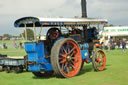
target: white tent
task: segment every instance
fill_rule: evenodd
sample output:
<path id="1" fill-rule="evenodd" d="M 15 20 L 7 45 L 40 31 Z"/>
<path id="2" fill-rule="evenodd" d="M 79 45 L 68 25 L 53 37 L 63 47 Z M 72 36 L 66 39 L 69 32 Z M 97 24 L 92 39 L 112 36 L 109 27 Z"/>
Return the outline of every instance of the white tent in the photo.
<path id="1" fill-rule="evenodd" d="M 115 41 L 116 37 L 118 39 L 125 38 L 123 37 L 128 38 L 128 26 L 121 26 L 119 27 L 104 27 L 104 29 L 101 33 L 100 31 L 100 42 L 104 42 L 104 45 L 107 46 L 108 46 L 108 44 L 110 37 L 113 37 Z M 127 47 L 128 49 L 128 46 Z"/>
<path id="2" fill-rule="evenodd" d="M 102 35 L 109 36 L 128 36 L 128 26 L 124 26 L 120 27 L 104 27 L 104 31 L 103 31 Z"/>

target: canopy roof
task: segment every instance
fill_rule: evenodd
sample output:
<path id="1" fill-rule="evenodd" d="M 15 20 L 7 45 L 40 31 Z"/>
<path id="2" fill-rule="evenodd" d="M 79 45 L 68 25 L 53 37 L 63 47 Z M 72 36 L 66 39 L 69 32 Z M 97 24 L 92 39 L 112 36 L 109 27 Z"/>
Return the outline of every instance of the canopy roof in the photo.
<path id="1" fill-rule="evenodd" d="M 25 26 L 27 27 L 31 27 L 36 26 L 34 27 L 39 27 L 44 26 L 42 27 L 55 26 L 81 26 L 91 24 L 106 24 L 107 22 L 107 20 L 106 19 L 102 19 L 88 18 L 46 18 L 32 17 L 24 17 L 22 18 L 21 18 L 15 21 L 14 24 L 15 27 L 25 27 Z"/>

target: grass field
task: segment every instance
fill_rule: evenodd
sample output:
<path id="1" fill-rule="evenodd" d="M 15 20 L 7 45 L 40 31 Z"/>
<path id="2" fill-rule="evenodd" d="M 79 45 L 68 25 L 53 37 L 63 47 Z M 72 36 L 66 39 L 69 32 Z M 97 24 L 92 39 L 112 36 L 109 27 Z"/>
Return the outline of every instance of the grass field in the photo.
<path id="1" fill-rule="evenodd" d="M 121 50 L 113 50 L 108 52 L 106 51 L 105 50 L 107 61 L 105 70 L 100 72 L 96 72 L 94 71 L 91 63 L 90 64 L 86 64 L 84 65 L 84 69 L 80 71 L 80 73 L 76 76 L 72 78 L 66 79 L 56 78 L 55 75 L 52 76 L 48 78 L 38 78 L 34 76 L 31 72 L 25 72 L 17 74 L 13 73 L 13 72 L 8 74 L 4 72 L 0 72 L 0 85 L 128 85 L 128 51 L 127 49 L 125 53 Z M 10 56 L 19 55 L 26 55 L 25 51 L 22 49 L 14 49 L 13 47 L 6 50 L 0 49 L 0 53 L 5 54 L 12 55 Z"/>
<path id="2" fill-rule="evenodd" d="M 26 55 L 26 53 L 24 49 L 20 49 L 19 45 L 20 42 L 24 43 L 22 41 L 16 40 L 3 40 L 5 41 L 0 41 L 0 45 L 3 45 L 3 43 L 6 43 L 6 47 L 7 45 L 8 49 L 0 49 L 0 54 L 7 54 L 9 56 L 22 56 Z M 17 44 L 17 47 L 19 47 L 18 49 L 14 48 L 14 42 L 18 43 Z"/>

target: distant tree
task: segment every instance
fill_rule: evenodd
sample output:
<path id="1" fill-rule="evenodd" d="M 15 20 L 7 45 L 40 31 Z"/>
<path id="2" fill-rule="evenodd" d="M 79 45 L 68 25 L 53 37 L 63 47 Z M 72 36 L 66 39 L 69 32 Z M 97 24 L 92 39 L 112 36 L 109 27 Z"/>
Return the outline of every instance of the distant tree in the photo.
<path id="1" fill-rule="evenodd" d="M 107 25 L 109 24 L 105 24 L 104 27 L 113 27 L 114 25 L 113 24 Z"/>
<path id="2" fill-rule="evenodd" d="M 120 27 L 124 25 L 119 25 Z"/>
<path id="3" fill-rule="evenodd" d="M 0 36 L 0 40 L 2 40 L 2 37 L 4 36 Z"/>
<path id="4" fill-rule="evenodd" d="M 106 24 L 104 24 L 104 27 L 108 27 L 108 25 Z"/>
<path id="5" fill-rule="evenodd" d="M 33 40 L 34 38 L 34 34 L 33 30 L 29 29 L 27 29 L 27 39 L 29 40 Z M 24 32 L 19 35 L 22 36 L 23 36 L 25 40 L 25 30 Z"/>
<path id="6" fill-rule="evenodd" d="M 111 24 L 108 26 L 112 27 L 115 25 Z"/>
<path id="7" fill-rule="evenodd" d="M 7 37 L 9 39 L 13 36 L 9 34 L 4 34 L 3 37 Z"/>

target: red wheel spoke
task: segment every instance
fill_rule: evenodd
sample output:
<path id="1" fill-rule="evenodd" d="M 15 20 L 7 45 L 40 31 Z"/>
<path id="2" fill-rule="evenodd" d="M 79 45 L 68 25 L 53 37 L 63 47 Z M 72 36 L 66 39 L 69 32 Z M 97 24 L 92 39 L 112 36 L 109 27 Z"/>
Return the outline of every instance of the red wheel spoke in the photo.
<path id="1" fill-rule="evenodd" d="M 101 59 L 102 58 L 102 54 L 101 56 L 100 52 L 98 57 Z"/>
<path id="2" fill-rule="evenodd" d="M 76 63 L 75 62 L 74 63 L 71 59 L 72 64 Z"/>
<path id="3" fill-rule="evenodd" d="M 68 53 L 69 54 L 75 50 L 77 48 L 73 47 Z"/>
<path id="4" fill-rule="evenodd" d="M 99 51 L 96 55 L 96 58 L 99 58 L 100 54 Z"/>
<path id="5" fill-rule="evenodd" d="M 63 51 L 64 51 L 66 55 L 67 53 L 67 52 L 63 46 Z"/>
<path id="6" fill-rule="evenodd" d="M 97 59 L 95 59 L 95 63 L 97 67 L 98 66 L 98 62 L 99 63 Z"/>
<path id="7" fill-rule="evenodd" d="M 64 71 L 64 64 L 62 64 L 62 71 Z"/>
<path id="8" fill-rule="evenodd" d="M 66 67 L 67 67 L 68 63 L 66 62 L 64 66 L 64 71 Z"/>
<path id="9" fill-rule="evenodd" d="M 60 64 L 67 62 L 65 61 L 67 60 L 64 60 L 60 61 Z"/>
<path id="10" fill-rule="evenodd" d="M 70 69 L 71 65 L 71 63 L 69 63 L 69 68 L 70 72 L 72 69 Z"/>
<path id="11" fill-rule="evenodd" d="M 74 52 L 72 52 L 70 56 L 72 57 L 74 54 Z"/>
<path id="12" fill-rule="evenodd" d="M 79 59 L 79 57 L 72 57 L 72 59 Z"/>
<path id="13" fill-rule="evenodd" d="M 98 58 L 98 60 L 97 58 L 95 63 L 98 68 L 101 68 L 102 66 L 101 61 L 99 59 L 101 58 Z"/>
<path id="14" fill-rule="evenodd" d="M 68 66 L 67 68 L 66 68 L 68 73 L 70 73 Z"/>
<path id="15" fill-rule="evenodd" d="M 103 57 L 102 59 L 103 56 L 101 54 L 100 58 L 100 62 L 103 62 Z"/>
<path id="16" fill-rule="evenodd" d="M 62 58 L 59 58 L 59 60 L 62 60 Z"/>
<path id="17" fill-rule="evenodd" d="M 66 55 L 60 53 L 59 55 L 63 57 L 66 57 Z"/>
<path id="18" fill-rule="evenodd" d="M 67 52 L 71 51 L 70 50 L 70 46 L 68 41 L 67 43 Z"/>
<path id="19" fill-rule="evenodd" d="M 98 58 L 100 58 L 100 53 L 98 53 Z"/>
<path id="20" fill-rule="evenodd" d="M 75 69 L 77 68 L 75 66 L 71 64 L 71 66 Z"/>

